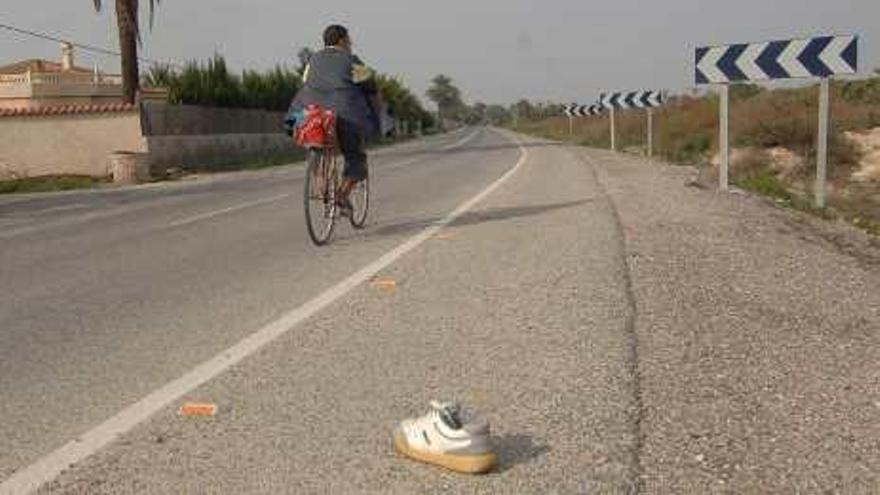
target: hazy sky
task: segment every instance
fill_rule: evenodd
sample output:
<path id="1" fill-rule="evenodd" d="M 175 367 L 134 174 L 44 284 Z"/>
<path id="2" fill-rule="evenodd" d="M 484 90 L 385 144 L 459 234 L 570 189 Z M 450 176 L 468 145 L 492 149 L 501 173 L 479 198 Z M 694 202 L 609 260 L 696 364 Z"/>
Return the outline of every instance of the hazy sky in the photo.
<path id="1" fill-rule="evenodd" d="M 342 22 L 351 28 L 358 53 L 380 71 L 400 75 L 422 96 L 432 75 L 443 72 L 453 77 L 469 100 L 507 103 L 522 97 L 539 100 L 592 102 L 602 90 L 666 88 L 676 91 L 691 88 L 693 51 L 696 45 L 779 39 L 829 33 L 861 34 L 860 67 L 867 71 L 880 66 L 880 0 L 611 0 L 605 1 L 573 0 L 161 0 L 154 30 L 145 35 L 144 57 L 177 61 L 211 56 L 215 51 L 225 55 L 233 68 L 262 68 L 281 62 L 294 66 L 297 47 L 319 45 L 321 30 L 330 22 Z M 112 11 L 94 14 L 91 0 L 1 0 L 0 22 L 58 34 L 79 42 L 115 48 L 117 44 Z M 0 30 L 0 64 L 32 57 L 58 59 L 59 49 L 54 43 L 23 37 Z M 108 70 L 118 71 L 116 60 L 78 52 L 78 62 L 89 67 L 96 62 Z"/>

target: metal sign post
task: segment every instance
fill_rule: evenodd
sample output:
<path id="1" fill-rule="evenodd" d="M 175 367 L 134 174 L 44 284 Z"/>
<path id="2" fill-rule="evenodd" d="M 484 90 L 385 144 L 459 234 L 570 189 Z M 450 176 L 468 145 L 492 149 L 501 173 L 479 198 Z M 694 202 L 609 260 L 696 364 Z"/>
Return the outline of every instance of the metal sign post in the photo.
<path id="1" fill-rule="evenodd" d="M 816 206 L 821 209 L 826 207 L 826 184 L 827 174 L 829 115 L 830 83 L 829 78 L 823 78 L 820 83 L 818 139 L 817 148 L 817 178 L 815 188 Z"/>
<path id="2" fill-rule="evenodd" d="M 617 148 L 616 145 L 616 140 L 615 117 L 615 108 L 611 106 L 609 116 L 610 114 L 610 149 L 615 152 Z"/>
<path id="3" fill-rule="evenodd" d="M 729 154 L 728 137 L 729 83 L 740 81 L 774 80 L 815 77 L 821 79 L 820 92 L 819 127 L 817 139 L 817 177 L 815 194 L 817 207 L 824 208 L 826 201 L 826 189 L 829 106 L 829 78 L 835 75 L 857 73 L 858 51 L 858 37 L 850 35 L 840 36 L 825 36 L 806 39 L 783 40 L 769 42 L 697 48 L 695 54 L 695 84 L 722 84 L 721 93 L 720 149 L 721 153 L 720 173 L 722 190 L 726 190 Z"/>
<path id="4" fill-rule="evenodd" d="M 665 99 L 663 91 L 634 91 L 630 92 L 602 93 L 599 102 L 596 106 L 598 112 L 602 109 L 608 109 L 610 112 L 610 130 L 611 150 L 617 151 L 616 132 L 616 110 L 621 109 L 648 109 L 648 143 L 649 155 L 653 153 L 653 116 L 651 109 L 663 105 Z"/>
<path id="5" fill-rule="evenodd" d="M 720 155 L 719 174 L 719 189 L 726 192 L 729 188 L 729 87 L 726 83 L 720 86 L 720 108 L 719 137 L 719 151 Z"/>
<path id="6" fill-rule="evenodd" d="M 575 117 L 582 117 L 598 115 L 601 113 L 601 108 L 597 105 L 583 105 L 574 104 L 563 107 L 563 113 L 569 118 L 569 136 L 573 137 L 574 131 L 573 126 Z"/>

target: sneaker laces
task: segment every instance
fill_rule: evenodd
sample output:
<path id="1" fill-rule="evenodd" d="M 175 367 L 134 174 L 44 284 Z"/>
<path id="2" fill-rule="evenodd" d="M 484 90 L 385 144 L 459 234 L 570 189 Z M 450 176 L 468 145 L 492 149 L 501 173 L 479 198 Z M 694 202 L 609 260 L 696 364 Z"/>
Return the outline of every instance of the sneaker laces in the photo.
<path id="1" fill-rule="evenodd" d="M 463 428 L 464 424 L 461 415 L 461 409 L 460 405 L 454 402 L 447 402 L 431 401 L 431 406 L 435 412 L 439 415 L 440 419 L 450 428 L 454 430 L 459 430 Z"/>

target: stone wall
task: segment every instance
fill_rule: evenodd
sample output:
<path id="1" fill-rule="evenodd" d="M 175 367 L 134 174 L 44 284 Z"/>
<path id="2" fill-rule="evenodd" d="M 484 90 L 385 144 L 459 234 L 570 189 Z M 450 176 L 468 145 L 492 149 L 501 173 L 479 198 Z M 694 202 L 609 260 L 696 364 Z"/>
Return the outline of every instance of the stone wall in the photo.
<path id="1" fill-rule="evenodd" d="M 245 160 L 264 157 L 293 154 L 297 151 L 282 128 L 283 113 L 254 110 L 229 109 L 167 104 L 155 102 L 145 102 L 142 107 L 142 126 L 151 156 L 154 175 L 161 176 L 167 169 L 174 168 L 193 170 L 209 170 Z"/>
<path id="2" fill-rule="evenodd" d="M 167 136 L 146 136 L 147 147 L 150 153 L 151 169 L 154 177 L 165 176 L 170 169 L 196 170 L 207 171 L 251 159 L 284 155 L 294 155 L 297 151 L 289 137 L 284 134 L 245 134 L 218 134 Z"/>
<path id="3" fill-rule="evenodd" d="M 172 105 L 160 102 L 143 102 L 142 107 L 142 123 L 144 136 L 216 135 L 221 134 L 277 134 L 282 132 L 282 123 L 285 113 L 256 110 L 216 108 L 185 105 Z"/>

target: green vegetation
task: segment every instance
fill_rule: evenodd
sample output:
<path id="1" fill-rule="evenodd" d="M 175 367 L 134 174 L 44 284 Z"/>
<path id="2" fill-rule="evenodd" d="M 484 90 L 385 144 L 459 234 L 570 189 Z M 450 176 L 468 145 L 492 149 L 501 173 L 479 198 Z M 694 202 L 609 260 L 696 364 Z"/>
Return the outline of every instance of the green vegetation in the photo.
<path id="1" fill-rule="evenodd" d="M 730 136 L 733 149 L 753 149 L 758 157 L 731 164 L 731 181 L 743 188 L 775 199 L 779 205 L 825 216 L 837 215 L 870 232 L 880 232 L 880 183 L 855 183 L 852 177 L 863 159 L 860 149 L 845 133 L 880 127 L 880 76 L 861 80 L 835 81 L 832 85 L 832 118 L 829 148 L 829 180 L 834 186 L 830 191 L 828 211 L 817 211 L 805 191 L 811 191 L 815 167 L 818 102 L 816 86 L 788 89 L 767 89 L 757 85 L 739 84 L 731 86 Z M 705 96 L 677 96 L 670 99 L 667 106 L 655 111 L 655 156 L 674 164 L 708 166 L 718 151 L 718 97 L 712 94 Z M 610 147 L 608 117 L 575 119 L 573 135 L 569 135 L 569 120 L 559 112 L 548 117 L 527 109 L 532 105 L 520 102 L 513 108 L 519 108 L 518 131 L 548 138 L 601 148 Z M 644 152 L 646 125 L 644 111 L 618 111 L 616 124 L 618 148 L 630 152 Z M 765 153 L 771 150 L 786 150 L 795 160 L 782 166 Z"/>
<path id="2" fill-rule="evenodd" d="M 450 77 L 441 74 L 434 77 L 431 86 L 427 92 L 428 98 L 436 104 L 438 109 L 438 113 L 441 120 L 447 120 L 464 121 L 468 120 L 467 115 L 468 109 L 463 100 L 459 88 L 455 85 Z"/>
<path id="3" fill-rule="evenodd" d="M 232 108 L 259 109 L 271 111 L 286 111 L 295 95 L 302 87 L 301 74 L 313 52 L 305 47 L 299 52 L 300 66 L 296 71 L 280 66 L 264 72 L 245 70 L 240 75 L 231 73 L 223 56 L 216 55 L 205 63 L 189 62 L 181 71 L 168 66 L 154 66 L 144 80 L 147 86 L 168 88 L 170 103 Z M 383 99 L 389 106 L 396 118 L 412 123 L 421 123 L 422 128 L 433 127 L 434 117 L 423 108 L 419 101 L 399 78 L 379 74 L 375 79 Z"/>
<path id="4" fill-rule="evenodd" d="M 86 176 L 47 176 L 43 177 L 27 178 L 0 181 L 0 194 L 48 192 L 96 188 L 107 181 Z"/>
<path id="5" fill-rule="evenodd" d="M 418 99 L 408 88 L 401 79 L 385 75 L 377 75 L 376 82 L 383 100 L 388 104 L 395 118 L 413 124 L 419 123 L 422 129 L 427 129 L 433 127 L 435 123 L 434 116 L 423 107 Z"/>
<path id="6" fill-rule="evenodd" d="M 280 66 L 266 72 L 244 71 L 240 76 L 230 72 L 224 58 L 218 54 L 205 63 L 190 62 L 181 70 L 176 70 L 168 66 L 154 66 L 144 80 L 148 86 L 168 88 L 170 103 L 233 108 L 260 109 L 275 111 L 286 111 L 291 101 L 302 85 L 299 73 Z"/>

